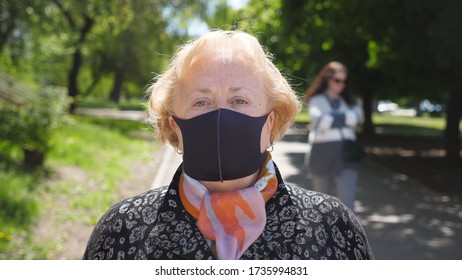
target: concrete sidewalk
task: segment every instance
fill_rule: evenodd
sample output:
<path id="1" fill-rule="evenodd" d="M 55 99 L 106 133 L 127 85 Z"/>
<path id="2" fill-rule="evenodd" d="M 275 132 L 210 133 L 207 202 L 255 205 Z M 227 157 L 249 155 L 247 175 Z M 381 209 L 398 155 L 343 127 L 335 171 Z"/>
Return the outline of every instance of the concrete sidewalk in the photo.
<path id="1" fill-rule="evenodd" d="M 462 259 L 462 203 L 454 198 L 434 192 L 403 174 L 397 173 L 369 160 L 365 160 L 361 168 L 357 191 L 356 212 L 366 232 L 376 259 L 396 260 L 409 259 Z M 307 131 L 303 129 L 291 129 L 282 141 L 278 141 L 274 146 L 273 158 L 280 169 L 286 183 L 295 184 L 307 189 L 311 188 L 308 172 L 304 166 L 304 159 L 307 148 Z M 181 157 L 171 148 L 166 146 L 163 158 L 153 183 L 153 188 L 168 185 L 173 174 L 181 162 Z"/>

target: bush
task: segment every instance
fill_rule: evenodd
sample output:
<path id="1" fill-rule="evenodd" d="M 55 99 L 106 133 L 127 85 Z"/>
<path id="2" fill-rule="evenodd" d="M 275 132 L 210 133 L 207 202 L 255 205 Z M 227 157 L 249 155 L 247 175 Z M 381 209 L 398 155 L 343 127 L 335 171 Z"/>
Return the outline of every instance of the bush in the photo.
<path id="1" fill-rule="evenodd" d="M 45 88 L 27 96 L 26 98 L 22 98 L 20 104 L 8 102 L 4 100 L 0 102 L 0 141 L 5 141 L 14 146 L 18 146 L 23 152 L 23 163 L 26 169 L 36 169 L 43 166 L 45 160 L 46 154 L 50 149 L 49 139 L 52 132 L 63 119 L 68 103 L 68 98 L 63 90 L 51 88 Z"/>

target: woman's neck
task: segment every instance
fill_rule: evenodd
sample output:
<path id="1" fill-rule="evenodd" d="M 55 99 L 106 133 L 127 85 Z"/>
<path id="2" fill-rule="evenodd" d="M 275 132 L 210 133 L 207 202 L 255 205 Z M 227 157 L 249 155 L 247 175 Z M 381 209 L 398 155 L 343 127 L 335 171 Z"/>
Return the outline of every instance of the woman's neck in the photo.
<path id="1" fill-rule="evenodd" d="M 328 90 L 326 92 L 330 99 L 331 98 L 333 100 L 340 98 L 340 93 L 336 93 Z"/>
<path id="2" fill-rule="evenodd" d="M 226 192 L 239 190 L 247 188 L 251 186 L 255 185 L 256 181 L 257 181 L 260 170 L 259 170 L 254 173 L 246 177 L 233 180 L 226 180 L 222 182 L 220 181 L 200 181 L 200 183 L 204 185 L 206 189 L 210 192 Z"/>

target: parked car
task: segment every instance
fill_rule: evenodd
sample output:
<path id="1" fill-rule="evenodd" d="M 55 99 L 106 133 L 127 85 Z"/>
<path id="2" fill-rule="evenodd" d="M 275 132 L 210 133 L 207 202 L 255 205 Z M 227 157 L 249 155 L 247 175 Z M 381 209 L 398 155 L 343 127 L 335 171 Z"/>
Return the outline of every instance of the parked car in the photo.
<path id="1" fill-rule="evenodd" d="M 399 105 L 395 103 L 388 100 L 379 100 L 377 104 L 377 111 L 380 112 L 390 112 L 395 111 L 399 109 Z"/>
<path id="2" fill-rule="evenodd" d="M 431 115 L 441 115 L 444 111 L 444 105 L 434 103 L 427 99 L 423 100 L 419 103 L 419 108 L 422 113 L 428 113 Z"/>

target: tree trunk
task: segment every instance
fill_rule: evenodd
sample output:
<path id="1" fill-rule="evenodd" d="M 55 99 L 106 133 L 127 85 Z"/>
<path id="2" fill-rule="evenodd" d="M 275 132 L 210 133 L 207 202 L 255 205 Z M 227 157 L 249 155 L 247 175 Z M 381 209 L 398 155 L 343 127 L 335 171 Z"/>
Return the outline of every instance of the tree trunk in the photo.
<path id="1" fill-rule="evenodd" d="M 364 114 L 363 133 L 366 135 L 372 135 L 375 133 L 372 119 L 372 115 L 373 95 L 372 90 L 368 89 L 365 89 L 363 93 L 363 108 Z"/>
<path id="2" fill-rule="evenodd" d="M 14 27 L 14 20 L 9 20 L 5 25 L 5 26 L 4 30 L 1 30 L 0 37 L 0 53 L 2 53 L 4 46 L 8 45 L 7 44 L 7 42 L 11 35 Z"/>
<path id="3" fill-rule="evenodd" d="M 10 39 L 14 29 L 18 23 L 21 23 L 26 18 L 23 18 L 24 14 L 20 12 L 24 5 L 19 5 L 16 3 L 12 3 L 15 1 L 10 1 L 2 5 L 2 25 L 0 29 L 0 52 L 1 54 L 4 48 L 8 43 L 9 38 Z"/>
<path id="4" fill-rule="evenodd" d="M 122 88 L 124 80 L 124 69 L 123 67 L 119 67 L 116 69 L 114 82 L 112 91 L 111 91 L 109 99 L 113 102 L 118 103 L 120 100 Z"/>
<path id="5" fill-rule="evenodd" d="M 84 15 L 85 23 L 83 27 L 80 32 L 80 36 L 77 42 L 76 47 L 75 53 L 74 51 L 72 66 L 68 76 L 68 96 L 71 97 L 70 113 L 74 113 L 76 105 L 75 104 L 76 99 L 79 93 L 78 86 L 78 77 L 80 69 L 82 65 L 82 58 L 81 49 L 87 35 L 90 31 L 95 21 Z"/>
<path id="6" fill-rule="evenodd" d="M 417 101 L 413 103 L 414 107 L 416 111 L 416 117 L 420 117 L 424 115 L 423 114 L 422 109 L 420 105 L 420 101 Z"/>
<path id="7" fill-rule="evenodd" d="M 24 148 L 23 150 L 24 158 L 24 166 L 26 170 L 36 170 L 41 167 L 43 167 L 45 160 L 45 155 L 43 152 L 36 150 Z"/>
<path id="8" fill-rule="evenodd" d="M 73 56 L 73 60 L 72 67 L 69 73 L 68 78 L 68 95 L 71 99 L 70 109 L 70 113 L 73 113 L 75 110 L 75 100 L 78 95 L 78 84 L 77 86 L 79 70 L 81 66 L 82 62 L 82 58 L 80 48 L 77 48 Z"/>
<path id="9" fill-rule="evenodd" d="M 462 114 L 462 90 L 458 89 L 450 92 L 447 102 L 446 115 L 445 142 L 446 159 L 452 163 L 459 164 L 461 163 L 460 149 L 461 149 L 460 137 L 459 124 L 461 120 Z"/>

